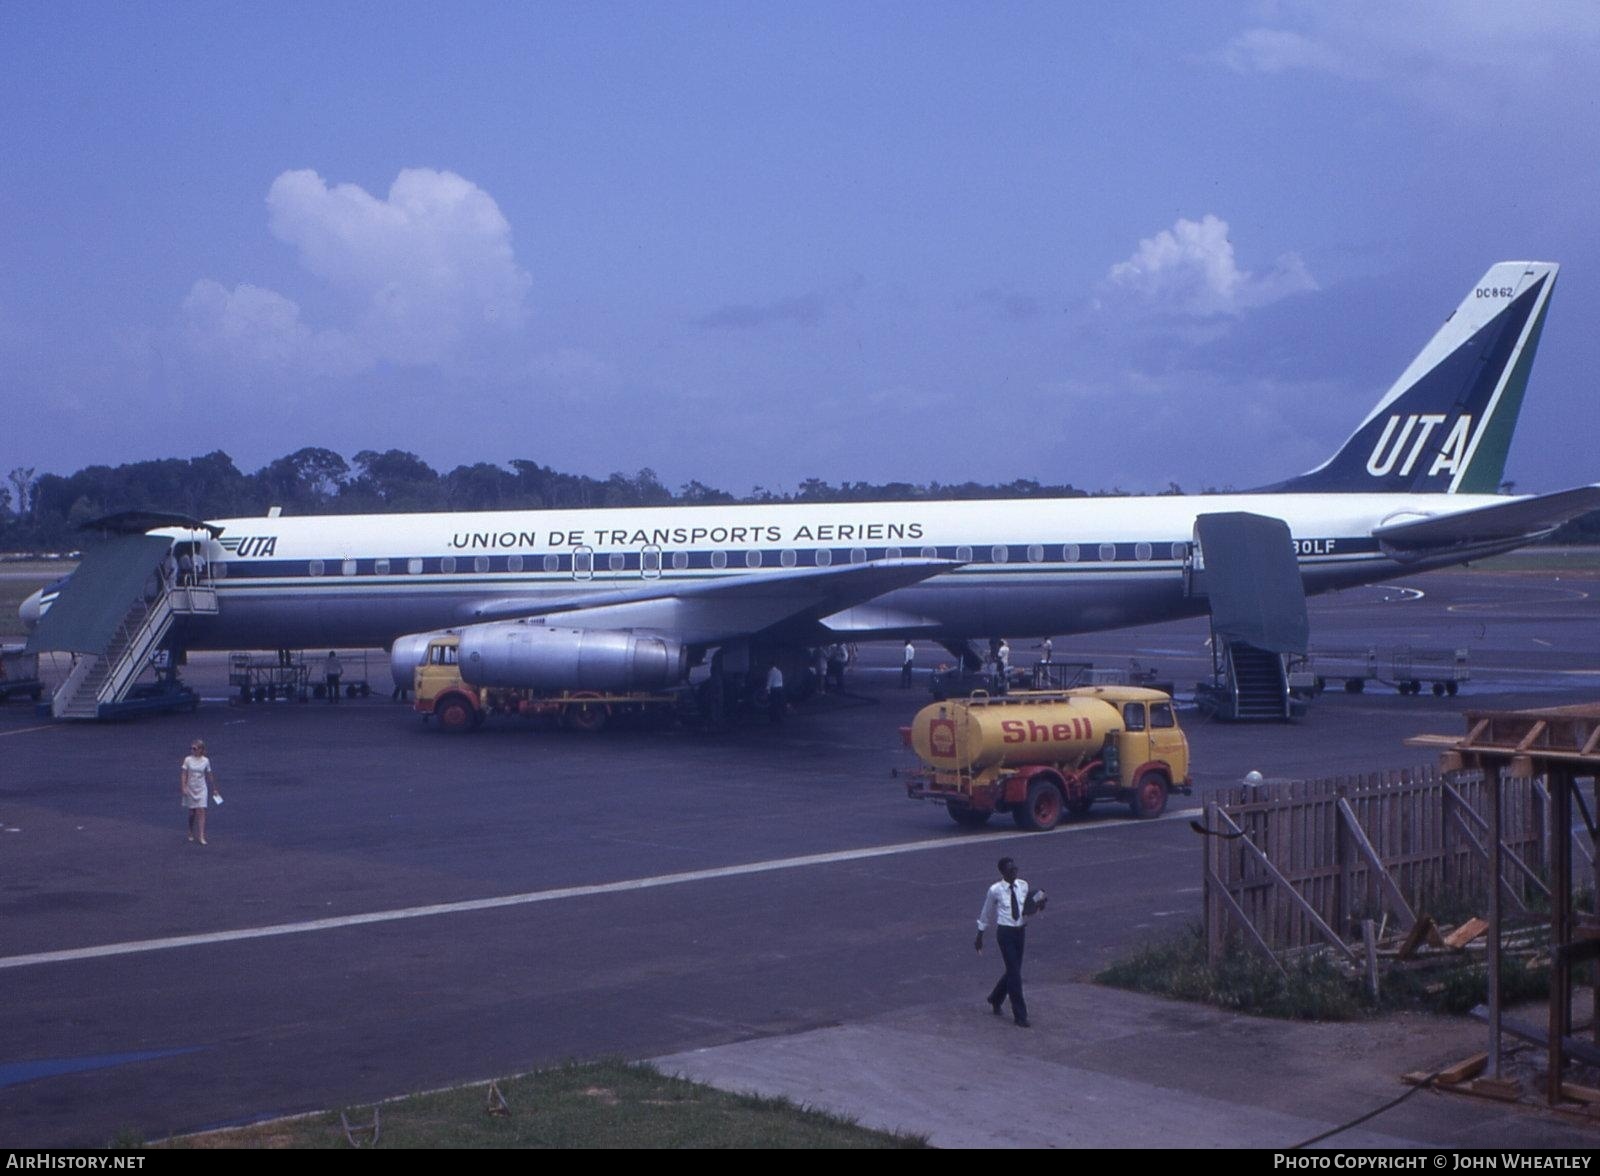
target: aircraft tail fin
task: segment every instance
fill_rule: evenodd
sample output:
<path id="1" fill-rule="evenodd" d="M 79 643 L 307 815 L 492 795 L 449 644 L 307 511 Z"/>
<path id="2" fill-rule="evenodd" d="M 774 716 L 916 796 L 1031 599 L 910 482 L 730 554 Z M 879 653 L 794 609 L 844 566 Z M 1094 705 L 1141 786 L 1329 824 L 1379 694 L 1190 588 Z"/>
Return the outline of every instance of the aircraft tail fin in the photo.
<path id="1" fill-rule="evenodd" d="M 1280 492 L 1496 493 L 1558 270 L 1556 262 L 1502 262 L 1491 267 L 1372 411 L 1333 457 L 1311 472 L 1264 489 Z"/>

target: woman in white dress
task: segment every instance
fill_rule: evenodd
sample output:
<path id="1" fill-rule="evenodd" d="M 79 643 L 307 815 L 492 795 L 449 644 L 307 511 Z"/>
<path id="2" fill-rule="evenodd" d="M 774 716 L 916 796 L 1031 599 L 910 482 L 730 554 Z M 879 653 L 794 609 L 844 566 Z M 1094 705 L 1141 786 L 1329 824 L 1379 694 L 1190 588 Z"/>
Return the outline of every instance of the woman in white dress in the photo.
<path id="1" fill-rule="evenodd" d="M 203 741 L 196 739 L 191 746 L 189 755 L 183 760 L 180 771 L 180 791 L 183 805 L 188 810 L 189 841 L 206 845 L 206 825 L 207 807 L 211 798 L 217 795 L 212 767 Z"/>

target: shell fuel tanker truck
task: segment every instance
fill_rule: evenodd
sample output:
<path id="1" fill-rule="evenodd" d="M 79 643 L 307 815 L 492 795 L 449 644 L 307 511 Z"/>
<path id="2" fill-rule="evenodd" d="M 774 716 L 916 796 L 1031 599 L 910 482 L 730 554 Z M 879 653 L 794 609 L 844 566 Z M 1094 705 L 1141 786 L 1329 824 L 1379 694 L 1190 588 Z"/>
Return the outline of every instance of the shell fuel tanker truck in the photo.
<path id="1" fill-rule="evenodd" d="M 997 812 L 1010 812 L 1019 827 L 1040 830 L 1054 828 L 1065 814 L 1081 815 L 1099 800 L 1125 802 L 1135 817 L 1152 818 L 1164 813 L 1170 792 L 1191 792 L 1188 745 L 1169 694 L 1138 687 L 1096 686 L 1058 692 L 1020 693 L 935 702 L 919 712 L 903 736 L 921 763 L 906 783 L 909 797 L 942 802 L 958 825 L 979 826 Z"/>

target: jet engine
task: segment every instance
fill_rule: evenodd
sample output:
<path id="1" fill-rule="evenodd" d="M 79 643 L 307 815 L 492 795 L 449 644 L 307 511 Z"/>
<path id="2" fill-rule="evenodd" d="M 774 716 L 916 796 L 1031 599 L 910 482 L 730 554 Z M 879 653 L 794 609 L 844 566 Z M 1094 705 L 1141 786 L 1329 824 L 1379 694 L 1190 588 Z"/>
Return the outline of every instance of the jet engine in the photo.
<path id="1" fill-rule="evenodd" d="M 492 622 L 467 626 L 460 631 L 459 666 L 462 679 L 473 686 L 529 689 L 652 690 L 675 686 L 688 676 L 687 653 L 681 644 L 665 637 L 622 630 L 560 628 L 521 622 Z"/>

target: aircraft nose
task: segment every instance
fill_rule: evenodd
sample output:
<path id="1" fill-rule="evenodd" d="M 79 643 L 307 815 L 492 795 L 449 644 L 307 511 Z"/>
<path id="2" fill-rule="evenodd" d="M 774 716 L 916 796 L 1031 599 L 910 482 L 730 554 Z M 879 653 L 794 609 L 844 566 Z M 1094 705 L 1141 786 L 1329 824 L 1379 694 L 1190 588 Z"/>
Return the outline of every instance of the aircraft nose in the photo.
<path id="1" fill-rule="evenodd" d="M 45 589 L 40 589 L 26 598 L 19 607 L 19 616 L 25 629 L 31 632 L 37 625 L 43 611 L 42 601 Z"/>

